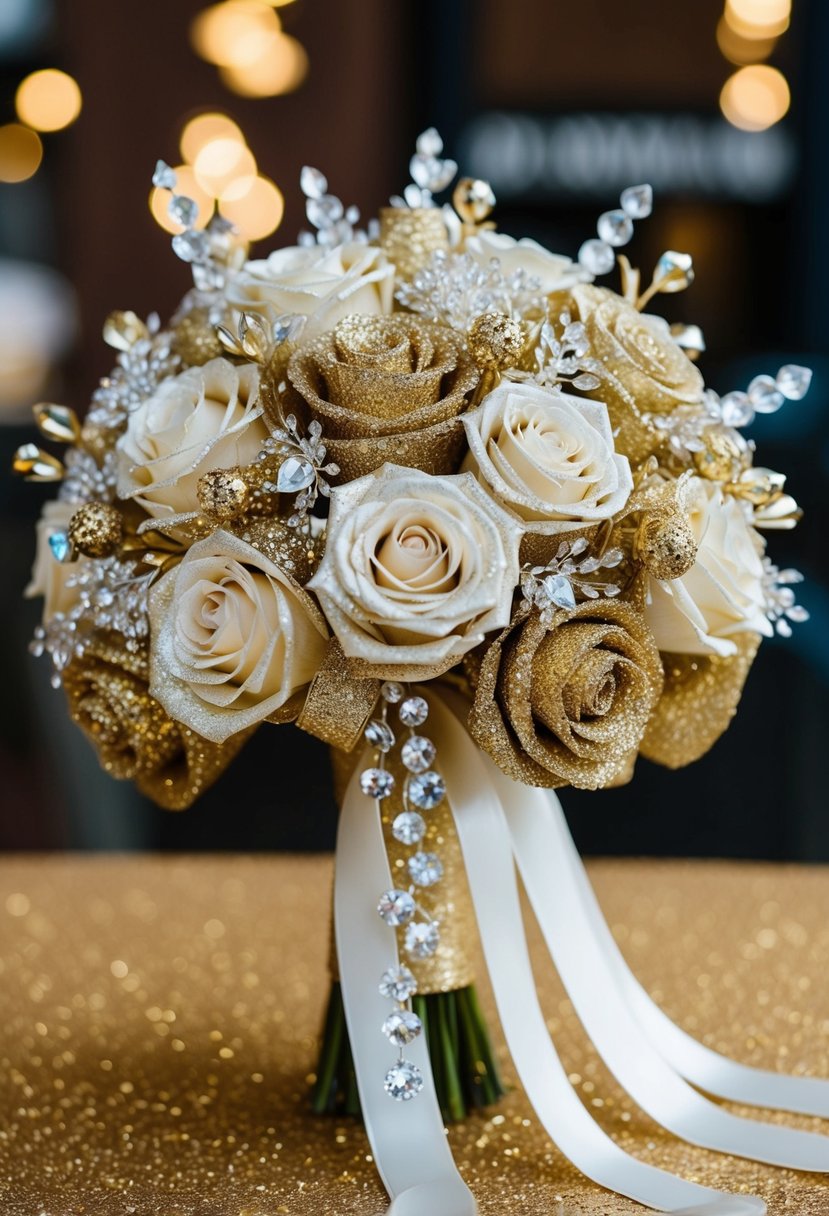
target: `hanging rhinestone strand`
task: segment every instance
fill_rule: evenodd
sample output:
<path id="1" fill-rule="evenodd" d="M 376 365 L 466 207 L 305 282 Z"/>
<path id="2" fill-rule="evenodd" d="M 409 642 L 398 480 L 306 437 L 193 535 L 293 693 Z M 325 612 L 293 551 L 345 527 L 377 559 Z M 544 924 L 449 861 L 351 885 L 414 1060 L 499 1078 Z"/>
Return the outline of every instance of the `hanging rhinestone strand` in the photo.
<path id="1" fill-rule="evenodd" d="M 433 741 L 417 732 L 428 718 L 429 708 L 424 697 L 407 695 L 403 686 L 395 682 L 383 683 L 380 715 L 369 722 L 365 730 L 365 739 L 376 751 L 375 764 L 361 773 L 362 792 L 382 803 L 396 788 L 395 776 L 387 770 L 388 756 L 398 741 L 389 723 L 389 706 L 398 705 L 398 718 L 408 734 L 400 749 L 400 761 L 407 772 L 400 790 L 402 809 L 390 826 L 395 840 L 414 851 L 407 858 L 409 887 L 394 887 L 382 893 L 377 904 L 378 915 L 393 929 L 404 928 L 404 949 L 412 959 L 426 959 L 437 951 L 440 941 L 440 924 L 425 905 L 424 892 L 440 882 L 444 868 L 437 854 L 423 850 L 422 843 L 428 827 L 423 814 L 438 806 L 446 793 L 442 776 L 432 768 L 437 753 Z M 422 1023 L 410 1005 L 417 990 L 417 979 L 407 966 L 400 964 L 383 972 L 378 989 L 383 997 L 393 1001 L 394 1008 L 382 1023 L 382 1031 L 399 1052 L 396 1063 L 385 1075 L 384 1089 L 394 1100 L 407 1101 L 419 1094 L 424 1084 L 421 1070 L 404 1056 L 404 1048 L 422 1033 Z"/>

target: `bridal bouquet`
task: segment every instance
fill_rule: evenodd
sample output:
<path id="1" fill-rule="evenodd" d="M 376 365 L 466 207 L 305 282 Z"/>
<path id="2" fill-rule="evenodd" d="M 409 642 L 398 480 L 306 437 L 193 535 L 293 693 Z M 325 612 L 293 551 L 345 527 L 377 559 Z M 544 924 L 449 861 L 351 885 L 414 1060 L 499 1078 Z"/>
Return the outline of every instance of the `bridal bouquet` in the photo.
<path id="1" fill-rule="evenodd" d="M 169 324 L 123 311 L 108 317 L 103 337 L 119 354 L 83 419 L 56 403 L 34 407 L 43 437 L 68 445 L 63 461 L 32 443 L 18 450 L 16 468 L 31 479 L 62 482 L 42 516 L 31 593 L 45 597 L 34 649 L 49 654 L 72 713 L 108 769 L 172 810 L 189 806 L 265 724 L 293 722 L 334 747 L 342 810 L 337 866 L 336 926 L 340 977 L 330 1009 L 316 1099 L 321 1109 L 357 1088 L 378 1163 L 393 1195 L 412 1188 L 391 1137 L 435 1148 L 420 1159 L 418 1184 L 444 1173 L 467 1211 L 467 1191 L 449 1170 L 437 1101 L 450 1116 L 501 1092 L 468 964 L 469 936 L 479 929 L 507 1038 L 521 1078 L 557 1062 L 546 1032 L 510 1003 L 526 987 L 511 861 L 514 854 L 566 984 L 580 992 L 580 968 L 563 957 L 590 905 L 549 798 L 527 788 L 602 788 L 630 780 L 638 755 L 677 768 L 708 750 L 732 718 L 760 639 L 806 617 L 793 596 L 798 572 L 778 569 L 766 554 L 765 532 L 793 527 L 799 515 L 781 474 L 756 464 L 745 426 L 806 393 L 811 372 L 792 364 L 723 396 L 706 387 L 696 362 L 705 345 L 697 325 L 670 325 L 649 309 L 659 295 L 686 289 L 694 275 L 688 254 L 666 251 L 647 283 L 621 252 L 653 205 L 649 186 L 627 188 L 574 260 L 496 231 L 488 183 L 463 177 L 443 207 L 433 200 L 457 175 L 433 129 L 421 135 L 411 164 L 412 184 L 363 229 L 314 168 L 301 173 L 310 229 L 294 245 L 253 261 L 220 216 L 199 229 L 194 201 L 177 193 L 175 173 L 160 161 L 154 177 L 182 231 L 171 242 L 195 280 Z M 604 994 L 582 994 L 585 1024 L 613 1057 L 594 1007 L 624 1000 L 609 944 L 595 925 L 580 944 L 610 976 Z M 700 1078 L 662 1059 L 674 1082 L 709 1109 L 710 1146 L 742 1151 L 724 1120 L 748 1126 L 752 1156 L 765 1150 L 758 1126 L 725 1115 L 686 1084 Z M 589 1174 L 648 1203 L 661 1196 L 569 1146 L 552 1110 L 551 1134 Z M 633 1077 L 630 1092 L 680 1135 L 681 1127 Z M 556 926 L 553 906 L 571 880 L 571 931 Z M 396 1055 L 373 1074 L 380 1024 Z M 546 848 L 569 873 L 533 875 Z M 554 1072 L 535 1106 L 543 1119 L 560 1078 Z M 701 1188 L 674 1180 L 685 1203 L 699 1203 Z M 407 1101 L 425 1091 L 415 1135 Z M 539 1054 L 525 1068 L 520 1056 L 535 1035 Z M 598 282 L 618 267 L 619 290 Z M 730 1081 L 704 1086 L 728 1097 Z"/>

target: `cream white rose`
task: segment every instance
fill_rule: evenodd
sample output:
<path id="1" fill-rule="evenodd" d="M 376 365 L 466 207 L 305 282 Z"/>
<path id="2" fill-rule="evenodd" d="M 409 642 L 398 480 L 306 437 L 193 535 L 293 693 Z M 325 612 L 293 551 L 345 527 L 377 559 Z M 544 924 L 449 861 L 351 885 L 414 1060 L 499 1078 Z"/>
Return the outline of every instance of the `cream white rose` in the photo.
<path id="1" fill-rule="evenodd" d="M 607 410 L 604 404 L 563 394 L 529 383 L 503 382 L 483 400 L 481 406 L 462 417 L 470 449 L 464 467 L 473 471 L 494 498 L 519 516 L 529 531 L 550 535 L 610 518 L 623 508 L 633 488 L 628 458 L 616 452 Z"/>
<path id="2" fill-rule="evenodd" d="M 518 546 L 521 528 L 487 496 L 470 474 L 436 477 L 413 469 L 387 464 L 381 470 L 333 490 L 325 555 L 309 586 L 316 594 L 347 657 L 360 661 L 363 672 L 394 678 L 427 679 L 447 670 L 492 630 L 503 628 L 510 620 L 513 591 L 518 578 Z"/>
<path id="3" fill-rule="evenodd" d="M 56 560 L 49 545 L 49 538 L 53 533 L 65 532 L 79 505 L 56 500 L 49 500 L 44 505 L 41 516 L 36 526 L 36 551 L 30 581 L 25 591 L 26 598 L 43 597 L 43 622 L 47 623 L 57 614 L 67 614 L 78 601 L 78 588 L 67 584 L 78 574 L 81 564 L 88 559 L 80 558 L 76 562 L 64 563 Z"/>
<path id="4" fill-rule="evenodd" d="M 198 480 L 206 471 L 249 464 L 255 459 L 268 435 L 259 400 L 259 370 L 252 364 L 237 366 L 223 358 L 216 358 L 164 381 L 154 393 L 129 415 L 128 426 L 118 442 L 118 495 L 136 500 L 152 517 L 159 519 L 200 511 L 197 490 Z"/>
<path id="5" fill-rule="evenodd" d="M 749 523 L 742 504 L 730 496 L 725 496 L 719 484 L 694 477 L 689 482 L 689 520 L 698 548 L 696 561 L 686 575 L 667 582 L 650 578 L 645 615 L 660 651 L 672 653 L 734 655 L 738 651 L 732 636 L 744 633 L 772 634 L 772 628 L 766 616 L 763 587 L 762 540 Z"/>
<path id="6" fill-rule="evenodd" d="M 227 291 L 228 303 L 242 310 L 262 315 L 269 323 L 286 314 L 305 316 L 306 322 L 302 334 L 303 342 L 333 328 L 339 320 L 350 314 L 385 315 L 393 311 L 394 267 L 378 248 L 354 242 L 328 250 L 317 246 L 284 248 L 273 252 L 267 259 L 248 262 L 232 280 Z"/>
<path id="7" fill-rule="evenodd" d="M 502 273 L 508 276 L 519 270 L 538 279 L 543 293 L 568 290 L 576 284 L 592 281 L 593 276 L 577 263 L 565 256 L 552 253 L 531 238 L 516 239 L 505 234 L 492 231 L 484 231 L 467 238 L 463 250 L 484 267 L 488 268 L 493 258 L 498 258 Z"/>
<path id="8" fill-rule="evenodd" d="M 327 645 L 327 629 L 312 599 L 259 550 L 226 531 L 219 530 L 190 548 L 181 563 L 161 579 L 150 595 L 151 633 L 150 692 L 173 717 L 217 744 L 264 719 L 294 717 L 298 708 L 287 705 L 294 696 L 308 685 L 319 668 Z"/>

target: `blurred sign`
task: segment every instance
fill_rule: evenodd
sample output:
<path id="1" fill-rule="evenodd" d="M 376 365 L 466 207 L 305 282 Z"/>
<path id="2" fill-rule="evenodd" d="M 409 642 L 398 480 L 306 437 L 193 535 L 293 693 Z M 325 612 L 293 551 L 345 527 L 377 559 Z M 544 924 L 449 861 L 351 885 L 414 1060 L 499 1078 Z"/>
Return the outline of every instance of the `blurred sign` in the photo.
<path id="1" fill-rule="evenodd" d="M 658 192 L 766 203 L 786 193 L 793 179 L 797 158 L 795 141 L 783 125 L 759 132 L 739 131 L 725 121 L 688 114 L 620 114 L 580 113 L 546 118 L 517 112 L 490 111 L 471 121 L 461 134 L 459 157 L 473 175 L 489 180 L 500 199 L 548 196 L 591 199 L 604 198 L 633 183 L 648 181 Z"/>

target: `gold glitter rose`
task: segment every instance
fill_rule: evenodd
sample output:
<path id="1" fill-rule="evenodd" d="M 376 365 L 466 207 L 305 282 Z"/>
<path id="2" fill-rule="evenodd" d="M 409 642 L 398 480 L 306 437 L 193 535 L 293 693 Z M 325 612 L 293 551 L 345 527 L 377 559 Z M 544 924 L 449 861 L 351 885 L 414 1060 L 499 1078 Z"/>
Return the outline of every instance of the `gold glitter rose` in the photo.
<path id="1" fill-rule="evenodd" d="M 662 689 L 662 671 L 658 650 L 637 606 L 618 600 L 585 601 L 569 614 L 559 614 L 548 627 L 535 612 L 525 611 L 492 644 L 483 657 L 468 725 L 473 738 L 512 780 L 547 788 L 569 785 L 592 790 L 628 777 L 651 713 Z"/>
<path id="2" fill-rule="evenodd" d="M 616 452 L 606 407 L 598 402 L 580 399 L 530 384 L 504 381 L 483 400 L 480 407 L 462 418 L 470 449 L 463 467 L 473 472 L 495 499 L 521 519 L 526 533 L 533 537 L 533 552 L 523 555 L 535 562 L 546 561 L 559 534 L 597 524 L 617 514 L 625 505 L 634 486 L 627 458 Z"/>
<path id="3" fill-rule="evenodd" d="M 397 315 L 388 318 L 348 316 L 331 331 L 294 354 L 289 364 L 287 377 L 313 417 L 321 423 L 330 456 L 340 467 L 342 481 L 368 474 L 388 461 L 436 473 L 456 472 L 464 445 L 463 428 L 459 418 L 480 375 L 459 334 L 449 328 L 413 316 Z"/>
<path id="4" fill-rule="evenodd" d="M 262 720 L 291 721 L 301 709 L 302 695 L 322 662 L 329 632 L 312 599 L 266 553 L 227 531 L 218 530 L 190 548 L 179 565 L 162 577 L 150 593 L 151 646 L 150 689 L 169 714 L 218 744 Z"/>
<path id="5" fill-rule="evenodd" d="M 603 364 L 601 384 L 593 394 L 607 404 L 618 448 L 637 464 L 660 446 L 663 436 L 644 416 L 650 414 L 668 413 L 678 406 L 694 405 L 702 401 L 704 384 L 701 374 L 673 339 L 667 323 L 662 318 L 640 312 L 631 304 L 610 290 L 592 285 L 578 285 L 572 289 L 571 298 L 579 318 L 585 326 L 592 356 Z"/>
<path id="6" fill-rule="evenodd" d="M 289 247 L 273 252 L 267 259 L 248 262 L 230 281 L 226 294 L 229 304 L 234 308 L 261 316 L 269 324 L 285 314 L 305 317 L 301 340 L 305 342 L 334 327 L 341 318 L 349 314 L 382 315 L 392 312 L 394 287 L 394 267 L 378 248 L 354 242 L 328 250 L 319 246 Z"/>
<path id="7" fill-rule="evenodd" d="M 678 654 L 716 654 L 724 657 L 737 654 L 736 636 L 747 633 L 771 636 L 773 630 L 766 614 L 763 582 L 762 539 L 749 523 L 743 505 L 732 497 L 724 495 L 720 484 L 691 476 L 685 491 L 688 507 L 687 521 L 697 547 L 695 562 L 682 577 L 666 580 L 651 578 L 648 583 L 645 617 L 661 651 Z"/>
<path id="8" fill-rule="evenodd" d="M 187 808 L 220 776 L 252 732 L 242 732 L 222 746 L 204 739 L 186 725 L 174 720 L 151 694 L 148 687 L 148 658 L 146 650 L 129 651 L 118 634 L 107 635 L 97 634 L 87 641 L 83 655 L 74 659 L 63 673 L 63 686 L 68 698 L 70 714 L 96 749 L 102 767 L 115 778 L 133 780 L 141 792 L 166 809 L 178 810 Z"/>
<path id="9" fill-rule="evenodd" d="M 129 415 L 127 429 L 118 441 L 118 496 L 134 500 L 163 527 L 165 519 L 200 511 L 198 488 L 200 477 L 209 470 L 249 464 L 254 461 L 268 435 L 259 398 L 259 372 L 253 364 L 238 366 L 223 358 L 217 358 L 164 381 L 157 390 Z"/>
<path id="10" fill-rule="evenodd" d="M 519 527 L 485 493 L 470 474 L 437 477 L 388 464 L 380 471 L 334 490 L 325 556 L 308 586 L 319 598 L 328 620 L 356 674 L 386 678 L 428 679 L 446 671 L 491 631 L 502 628 L 509 620 L 514 586 L 518 579 Z"/>

